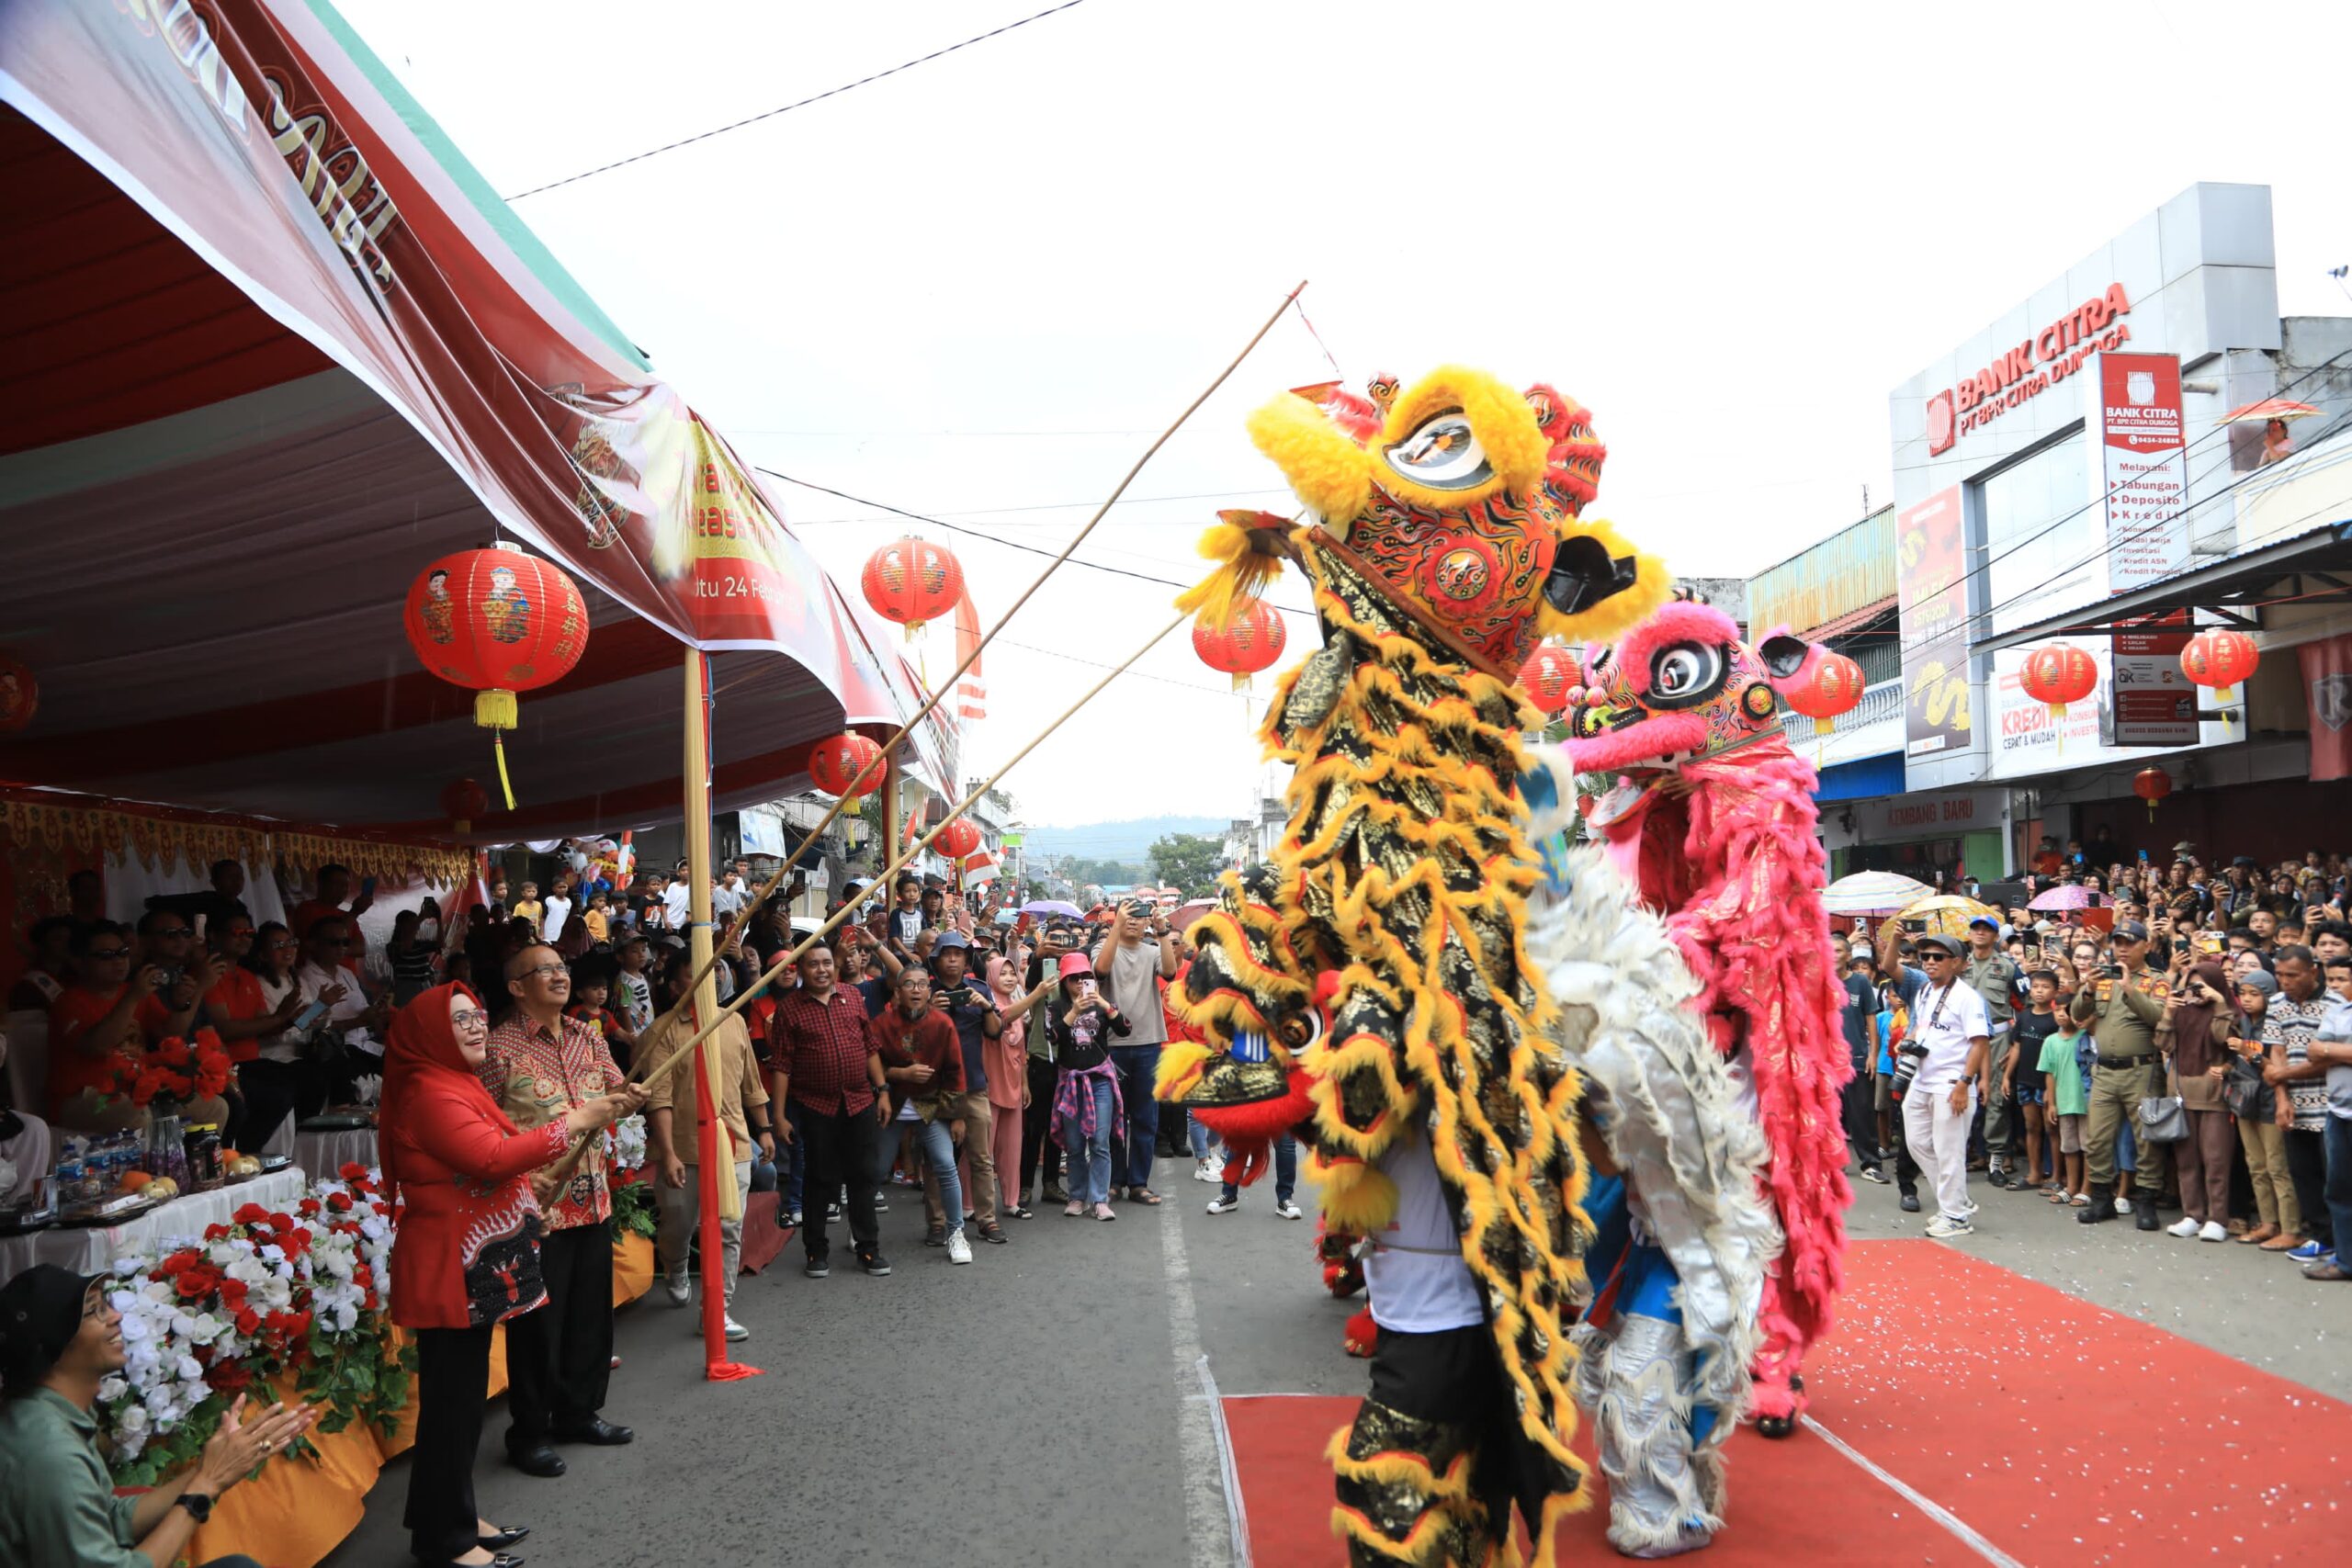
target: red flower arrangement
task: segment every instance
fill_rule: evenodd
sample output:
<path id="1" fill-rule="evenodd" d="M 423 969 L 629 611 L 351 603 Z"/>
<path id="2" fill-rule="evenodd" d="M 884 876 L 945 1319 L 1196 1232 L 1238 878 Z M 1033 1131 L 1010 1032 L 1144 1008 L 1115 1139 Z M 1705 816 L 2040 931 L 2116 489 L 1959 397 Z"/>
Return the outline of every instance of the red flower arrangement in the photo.
<path id="1" fill-rule="evenodd" d="M 115 1066 L 113 1092 L 129 1096 L 135 1106 L 146 1107 L 158 1098 L 182 1102 L 222 1095 L 231 1081 L 232 1066 L 229 1052 L 214 1030 L 208 1028 L 198 1031 L 193 1042 L 179 1036 L 166 1037 L 141 1058 L 119 1059 Z"/>

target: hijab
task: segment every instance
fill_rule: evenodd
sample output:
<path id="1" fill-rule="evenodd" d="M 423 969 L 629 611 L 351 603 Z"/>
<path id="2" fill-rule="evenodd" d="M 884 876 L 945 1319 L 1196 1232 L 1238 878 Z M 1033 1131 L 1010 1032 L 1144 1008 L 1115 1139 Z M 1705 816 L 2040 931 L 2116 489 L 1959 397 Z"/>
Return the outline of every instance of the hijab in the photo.
<path id="1" fill-rule="evenodd" d="M 453 997 L 461 996 L 481 1007 L 480 996 L 463 982 L 451 982 L 425 990 L 399 1010 L 391 1022 L 379 1108 L 379 1123 L 387 1132 L 406 1125 L 416 1112 L 413 1103 L 424 1093 L 433 1089 L 463 1101 L 509 1136 L 520 1130 L 501 1109 L 475 1070 L 465 1061 L 449 1012 Z M 395 1197 L 401 1179 L 397 1139 L 387 1135 L 380 1140 L 379 1156 L 386 1180 Z"/>

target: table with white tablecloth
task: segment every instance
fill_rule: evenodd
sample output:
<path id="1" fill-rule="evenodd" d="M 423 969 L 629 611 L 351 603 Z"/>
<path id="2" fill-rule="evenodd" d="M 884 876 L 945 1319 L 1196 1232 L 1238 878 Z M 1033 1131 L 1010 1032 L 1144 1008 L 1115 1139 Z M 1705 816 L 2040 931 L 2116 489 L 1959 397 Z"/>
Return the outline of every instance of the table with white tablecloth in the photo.
<path id="1" fill-rule="evenodd" d="M 303 1195 L 310 1179 L 301 1167 L 297 1166 L 211 1190 L 185 1194 L 117 1225 L 53 1226 L 26 1235 L 0 1236 L 0 1281 L 40 1262 L 51 1262 L 86 1275 L 107 1269 L 118 1258 L 162 1252 L 168 1242 L 200 1238 L 209 1225 L 230 1223 L 237 1209 L 254 1202 L 276 1212 L 290 1211 Z"/>
<path id="2" fill-rule="evenodd" d="M 293 1152 L 296 1164 L 322 1179 L 340 1179 L 341 1171 L 346 1163 L 371 1168 L 378 1164 L 378 1134 L 374 1128 L 302 1131 L 296 1134 Z"/>

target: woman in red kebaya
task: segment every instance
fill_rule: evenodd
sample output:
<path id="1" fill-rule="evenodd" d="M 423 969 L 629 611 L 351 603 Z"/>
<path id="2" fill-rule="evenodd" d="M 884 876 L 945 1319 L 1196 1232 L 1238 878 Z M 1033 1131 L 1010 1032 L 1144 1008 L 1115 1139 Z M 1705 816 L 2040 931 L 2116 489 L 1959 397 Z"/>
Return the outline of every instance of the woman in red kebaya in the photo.
<path id="1" fill-rule="evenodd" d="M 488 1017 L 479 998 L 465 985 L 445 984 L 424 992 L 399 1012 L 391 1026 L 380 1112 L 382 1169 L 390 1190 L 403 1207 L 393 1242 L 391 1303 L 393 1321 L 415 1333 L 419 1352 L 419 1417 L 405 1519 L 414 1554 L 422 1562 L 484 1568 L 514 1562 L 497 1550 L 522 1539 L 523 1529 L 499 1529 L 478 1517 L 471 1477 L 488 1393 L 488 1359 L 492 1326 L 506 1321 L 511 1344 L 539 1330 L 532 1311 L 547 1299 L 537 1256 L 541 1220 L 528 1173 L 562 1156 L 572 1138 L 596 1132 L 636 1109 L 642 1097 L 629 1091 L 599 1098 L 530 1133 L 520 1132 L 498 1107 L 477 1075 L 486 1055 Z"/>

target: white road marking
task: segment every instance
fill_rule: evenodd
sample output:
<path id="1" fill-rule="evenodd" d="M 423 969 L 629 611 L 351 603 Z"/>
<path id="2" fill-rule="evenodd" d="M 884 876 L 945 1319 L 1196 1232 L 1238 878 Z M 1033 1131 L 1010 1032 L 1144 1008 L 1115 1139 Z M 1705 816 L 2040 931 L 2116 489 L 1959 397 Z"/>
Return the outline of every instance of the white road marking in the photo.
<path id="1" fill-rule="evenodd" d="M 1249 1568 L 1239 1492 L 1218 1402 L 1198 1337 L 1196 1305 L 1179 1214 L 1170 1207 L 1159 1216 L 1168 1292 L 1173 1372 L 1180 1414 L 1179 1442 L 1193 1568 Z"/>
<path id="2" fill-rule="evenodd" d="M 1843 1441 L 1809 1416 L 1799 1416 L 1802 1425 L 1831 1446 L 1834 1450 L 1889 1487 L 1996 1568 L 2025 1568 L 2019 1561 L 2008 1555 L 1952 1513 L 1912 1487 Z"/>

